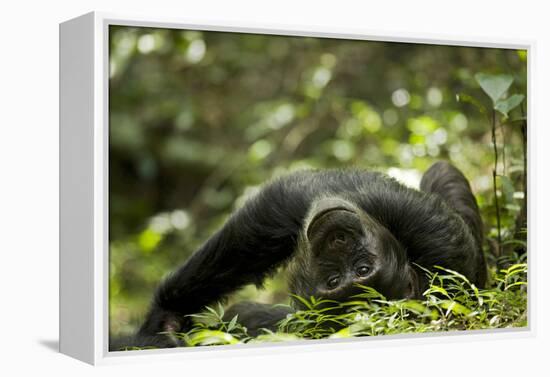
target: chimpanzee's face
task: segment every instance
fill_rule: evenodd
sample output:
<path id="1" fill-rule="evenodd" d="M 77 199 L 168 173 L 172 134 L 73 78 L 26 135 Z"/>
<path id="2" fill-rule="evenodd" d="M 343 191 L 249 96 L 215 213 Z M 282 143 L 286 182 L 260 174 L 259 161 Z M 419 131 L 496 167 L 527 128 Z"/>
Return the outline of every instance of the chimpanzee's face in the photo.
<path id="1" fill-rule="evenodd" d="M 297 253 L 297 261 L 291 269 L 291 288 L 295 294 L 307 297 L 312 296 L 340 301 L 350 300 L 352 296 L 362 292 L 360 285 L 372 287 L 389 299 L 410 297 L 415 295 L 411 268 L 408 263 L 405 250 L 395 237 L 387 229 L 361 209 L 346 200 L 339 198 L 325 198 L 314 203 L 306 220 Z"/>

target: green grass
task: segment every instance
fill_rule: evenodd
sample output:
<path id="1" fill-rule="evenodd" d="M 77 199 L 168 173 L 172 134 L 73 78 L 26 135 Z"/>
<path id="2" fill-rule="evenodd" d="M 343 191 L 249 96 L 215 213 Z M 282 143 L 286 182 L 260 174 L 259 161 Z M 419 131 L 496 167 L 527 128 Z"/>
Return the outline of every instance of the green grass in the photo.
<path id="1" fill-rule="evenodd" d="M 229 321 L 223 321 L 224 311 L 221 303 L 217 309 L 209 308 L 203 312 L 193 315 L 195 325 L 188 333 L 174 334 L 185 340 L 188 346 L 216 345 L 267 342 L 307 339 L 341 338 L 410 333 L 419 333 L 519 327 L 527 327 L 527 265 L 524 257 L 514 256 L 504 264 L 508 267 L 491 270 L 490 288 L 480 289 L 473 285 L 462 275 L 454 271 L 441 268 L 437 268 L 435 272 L 427 272 L 431 286 L 424 292 L 424 300 L 404 300 L 390 301 L 369 287 L 362 287 L 364 292 L 354 297 L 352 301 L 340 303 L 312 298 L 295 297 L 307 309 L 298 311 L 279 322 L 277 331 L 273 332 L 266 329 L 259 335 L 255 337 L 249 335 L 246 328 L 239 324 L 237 315 Z"/>

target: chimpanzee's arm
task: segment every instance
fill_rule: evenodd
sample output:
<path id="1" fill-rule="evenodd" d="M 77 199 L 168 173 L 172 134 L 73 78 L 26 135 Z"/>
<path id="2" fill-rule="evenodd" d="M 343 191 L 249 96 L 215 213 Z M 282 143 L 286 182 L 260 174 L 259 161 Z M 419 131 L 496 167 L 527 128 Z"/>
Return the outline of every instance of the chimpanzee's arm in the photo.
<path id="1" fill-rule="evenodd" d="M 199 311 L 209 304 L 247 284 L 253 283 L 260 284 L 264 278 L 290 257 L 293 252 L 304 218 L 317 189 L 308 182 L 314 173 L 301 173 L 285 177 L 269 184 L 232 216 L 223 227 L 208 240 L 187 262 L 161 283 L 157 290 L 150 310 L 144 323 L 137 334 L 135 345 L 154 345 L 166 347 L 178 345 L 176 341 L 164 336 L 157 336 L 159 332 L 180 332 L 186 330 L 188 320 L 185 316 Z"/>

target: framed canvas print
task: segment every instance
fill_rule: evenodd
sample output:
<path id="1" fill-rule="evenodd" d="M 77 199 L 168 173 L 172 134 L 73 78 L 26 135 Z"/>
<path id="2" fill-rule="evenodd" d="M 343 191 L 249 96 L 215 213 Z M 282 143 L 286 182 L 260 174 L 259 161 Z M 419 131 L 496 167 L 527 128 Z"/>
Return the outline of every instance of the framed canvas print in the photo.
<path id="1" fill-rule="evenodd" d="M 291 346 L 309 347 L 423 337 L 434 334 L 495 337 L 504 332 L 529 331 L 528 301 L 528 205 L 529 61 L 530 42 L 432 40 L 417 36 L 363 34 L 357 31 L 264 29 L 235 25 L 194 24 L 91 13 L 60 24 L 60 188 L 61 206 L 60 351 L 90 363 L 146 357 L 204 355 Z"/>

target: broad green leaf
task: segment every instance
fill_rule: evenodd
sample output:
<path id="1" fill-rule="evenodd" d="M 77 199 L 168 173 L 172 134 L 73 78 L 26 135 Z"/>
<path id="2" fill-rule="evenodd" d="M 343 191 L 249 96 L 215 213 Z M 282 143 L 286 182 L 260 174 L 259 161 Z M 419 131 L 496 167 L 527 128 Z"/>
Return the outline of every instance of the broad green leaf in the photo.
<path id="1" fill-rule="evenodd" d="M 510 97 L 506 99 L 502 99 L 498 101 L 495 105 L 494 109 L 498 111 L 504 115 L 506 117 L 508 117 L 508 113 L 519 105 L 524 99 L 524 95 L 519 94 L 515 94 Z"/>
<path id="2" fill-rule="evenodd" d="M 493 75 L 481 73 L 477 73 L 475 76 L 476 80 L 485 93 L 490 97 L 493 103 L 493 106 L 495 106 L 497 102 L 509 88 L 513 81 L 513 77 L 509 75 Z"/>

